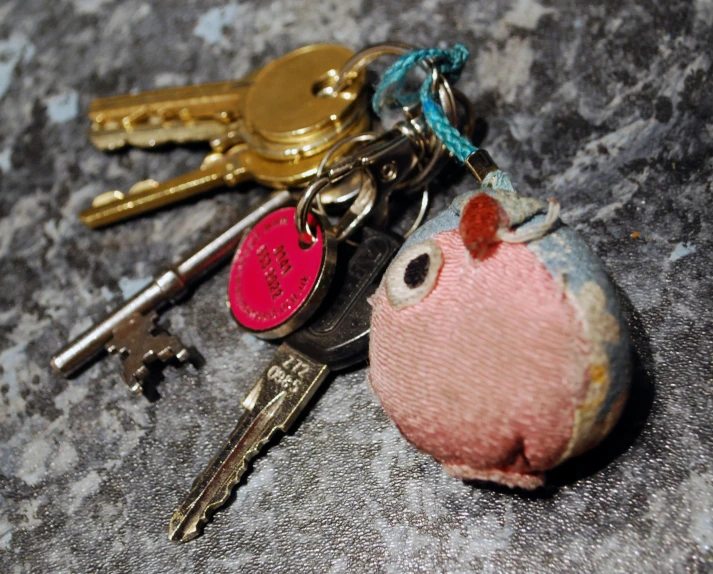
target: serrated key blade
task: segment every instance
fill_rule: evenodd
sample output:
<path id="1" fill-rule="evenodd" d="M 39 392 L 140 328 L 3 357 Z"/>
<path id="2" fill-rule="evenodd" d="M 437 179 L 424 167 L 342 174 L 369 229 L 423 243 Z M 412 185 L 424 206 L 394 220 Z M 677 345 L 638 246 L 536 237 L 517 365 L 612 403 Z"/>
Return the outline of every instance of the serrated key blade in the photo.
<path id="1" fill-rule="evenodd" d="M 203 525 L 210 519 L 211 515 L 227 501 L 233 488 L 237 485 L 247 468 L 247 464 L 270 439 L 277 429 L 286 432 L 329 373 L 328 367 L 309 358 L 284 343 L 279 349 L 248 396 L 253 407 L 241 419 L 225 445 L 193 484 L 190 492 L 172 516 L 169 526 L 169 539 L 178 542 L 186 542 L 200 535 Z"/>
<path id="2" fill-rule="evenodd" d="M 211 514 L 226 502 L 233 488 L 239 481 L 246 469 L 248 460 L 256 455 L 277 428 L 275 424 L 275 418 L 284 400 L 284 393 L 280 393 L 269 405 L 255 416 L 251 413 L 245 416 L 233 434 L 238 437 L 236 442 L 232 436 L 225 448 L 209 465 L 207 470 L 195 482 L 189 495 L 172 516 L 169 527 L 169 540 L 185 543 L 199 535 L 202 524 L 209 520 Z"/>
<path id="3" fill-rule="evenodd" d="M 92 123 L 89 136 L 95 147 L 104 150 L 116 150 L 128 145 L 150 148 L 170 142 L 181 143 L 211 140 L 221 135 L 239 122 L 246 94 L 252 86 L 256 72 L 242 80 L 221 82 L 192 86 L 166 88 L 134 94 L 97 98 L 90 103 L 88 115 Z"/>

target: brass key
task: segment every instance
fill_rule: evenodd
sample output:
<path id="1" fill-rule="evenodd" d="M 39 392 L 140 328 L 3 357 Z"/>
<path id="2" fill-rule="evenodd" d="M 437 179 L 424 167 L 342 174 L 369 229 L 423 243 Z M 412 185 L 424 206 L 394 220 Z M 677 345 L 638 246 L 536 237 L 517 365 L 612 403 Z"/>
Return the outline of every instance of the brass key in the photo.
<path id="1" fill-rule="evenodd" d="M 233 147 L 225 153 L 213 152 L 206 157 L 200 169 L 161 183 L 151 180 L 139 182 L 126 194 L 119 191 L 110 191 L 96 197 L 90 208 L 80 212 L 79 216 L 83 223 L 92 228 L 102 227 L 158 208 L 225 185 L 232 187 L 251 180 L 266 186 L 276 188 L 292 187 L 303 185 L 316 175 L 320 162 L 324 156 L 323 152 L 290 161 L 274 161 L 253 150 L 244 143 Z M 350 127 L 343 137 L 368 129 L 369 117 L 365 114 L 359 122 Z"/>
<path id="2" fill-rule="evenodd" d="M 89 134 L 91 142 L 100 150 L 114 150 L 129 145 L 140 147 L 153 147 L 170 142 L 181 143 L 212 140 L 230 129 L 240 116 L 243 96 L 252 83 L 256 71 L 242 80 L 148 91 L 138 94 L 115 96 L 95 99 L 90 104 L 88 115 L 92 123 Z"/>
<path id="3" fill-rule="evenodd" d="M 209 155 L 199 170 L 160 184 L 152 180 L 141 181 L 127 193 L 112 191 L 96 197 L 91 208 L 80 213 L 80 217 L 89 227 L 99 227 L 125 219 L 225 184 L 233 186 L 250 179 L 271 187 L 303 185 L 315 174 L 322 157 L 338 140 L 367 129 L 370 121 L 363 77 L 358 75 L 346 90 L 332 97 L 318 96 L 319 88 L 330 82 L 336 71 L 353 53 L 346 48 L 332 45 L 312 45 L 295 51 L 265 66 L 240 88 L 233 102 L 237 106 L 239 119 L 212 141 L 213 147 L 221 151 Z M 150 122 L 151 118 L 166 117 L 160 110 L 170 108 L 175 113 L 183 99 L 159 100 L 160 92 L 127 96 L 105 100 L 104 110 L 122 109 L 113 121 L 114 127 L 105 134 L 105 142 L 114 137 L 115 147 L 131 134 L 142 133 L 139 142 L 150 136 L 155 142 L 161 129 L 160 122 Z M 185 89 L 195 107 L 186 106 L 182 115 L 190 119 L 193 109 L 207 110 L 204 100 L 207 96 L 197 87 Z M 228 102 L 226 84 L 214 84 L 216 101 Z M 165 137 L 169 139 L 179 133 L 170 126 Z M 118 117 L 122 117 L 121 128 L 116 127 Z M 133 107 L 125 103 L 134 100 L 137 104 Z M 182 130 L 189 130 L 189 119 Z"/>
<path id="4" fill-rule="evenodd" d="M 169 142 L 215 141 L 219 152 L 246 139 L 281 143 L 294 142 L 314 131 L 338 132 L 360 106 L 355 104 L 364 84 L 363 75 L 355 78 L 349 88 L 332 99 L 313 95 L 313 86 L 328 83 L 335 73 L 354 53 L 348 49 L 337 45 L 319 44 L 307 46 L 291 52 L 240 80 L 193 86 L 157 90 L 136 94 L 95 99 L 90 106 L 89 117 L 92 122 L 90 139 L 98 149 L 111 150 L 125 146 L 152 147 Z M 227 146 L 222 136 L 228 133 L 232 134 Z"/>

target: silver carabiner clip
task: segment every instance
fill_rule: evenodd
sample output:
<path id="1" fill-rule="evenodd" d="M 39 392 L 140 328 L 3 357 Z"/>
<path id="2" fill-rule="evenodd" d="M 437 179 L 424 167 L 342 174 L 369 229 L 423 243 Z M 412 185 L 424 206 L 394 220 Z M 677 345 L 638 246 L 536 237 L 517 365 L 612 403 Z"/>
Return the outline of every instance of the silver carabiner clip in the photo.
<path id="1" fill-rule="evenodd" d="M 347 211 L 333 228 L 333 233 L 339 242 L 347 239 L 372 213 L 378 201 L 383 207 L 377 218 L 386 219 L 389 197 L 394 190 L 406 190 L 423 189 L 424 197 L 416 225 L 422 220 L 428 203 L 427 184 L 444 164 L 449 155 L 448 151 L 429 129 L 418 107 L 403 110 L 407 118 L 379 136 L 372 133 L 360 134 L 339 142 L 327 153 L 319 167 L 317 176 L 308 187 L 299 200 L 295 216 L 295 222 L 301 242 L 306 245 L 312 244 L 315 238 L 307 223 L 310 210 L 315 202 L 320 213 L 324 214 L 320 199 L 323 194 L 330 194 L 329 186 L 337 186 L 348 176 L 353 176 L 358 170 L 363 174 L 359 191 L 351 196 L 354 200 Z M 431 82 L 447 115 L 453 123 L 457 123 L 456 99 L 447 80 L 433 67 L 431 73 Z M 326 163 L 343 146 L 364 141 L 369 142 L 327 168 Z M 357 63 L 362 66 L 381 54 L 382 46 L 365 51 L 366 56 Z M 392 53 L 408 51 L 406 45 L 386 45 Z M 349 197 L 340 191 L 341 202 L 348 201 Z M 348 73 L 343 69 L 339 79 L 347 78 Z"/>
<path id="2" fill-rule="evenodd" d="M 359 191 L 349 208 L 332 230 L 337 241 L 342 241 L 349 237 L 363 222 L 370 215 L 380 196 L 388 196 L 390 192 L 408 181 L 415 167 L 419 165 L 425 151 L 420 139 L 396 127 L 378 136 L 368 137 L 371 141 L 358 149 L 355 153 L 339 160 L 327 169 L 309 185 L 299 200 L 295 216 L 295 221 L 301 241 L 305 244 L 312 244 L 314 237 L 307 223 L 308 215 L 313 204 L 328 186 L 340 184 L 345 178 L 359 172 L 363 175 Z"/>

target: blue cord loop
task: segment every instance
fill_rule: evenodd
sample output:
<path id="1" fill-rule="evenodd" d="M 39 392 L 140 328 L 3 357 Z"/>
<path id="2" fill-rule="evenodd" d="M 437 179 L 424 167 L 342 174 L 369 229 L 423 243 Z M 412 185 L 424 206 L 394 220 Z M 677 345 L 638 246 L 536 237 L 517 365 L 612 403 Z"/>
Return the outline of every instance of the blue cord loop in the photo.
<path id="1" fill-rule="evenodd" d="M 459 79 L 462 70 L 469 55 L 469 51 L 465 46 L 458 44 L 450 50 L 438 49 L 427 49 L 415 50 L 406 54 L 400 58 L 385 72 L 373 98 L 372 103 L 375 112 L 380 116 L 383 107 L 393 108 L 411 104 L 416 102 L 419 95 L 405 93 L 404 84 L 407 76 L 411 69 L 425 62 L 436 67 L 439 71 L 449 82 L 454 83 Z"/>
<path id="2" fill-rule="evenodd" d="M 436 69 L 451 84 L 456 83 L 469 56 L 468 48 L 458 43 L 452 49 L 422 49 L 409 52 L 397 60 L 384 74 L 372 100 L 372 107 L 379 116 L 384 108 L 394 108 L 415 103 L 420 99 L 424 116 L 428 125 L 434 133 L 455 156 L 462 162 L 478 149 L 450 123 L 440 103 L 436 101 L 430 75 L 423 83 L 417 93 L 408 93 L 404 87 L 407 75 L 415 67 L 423 63 Z M 513 187 L 507 174 L 498 170 L 491 173 L 483 180 L 483 185 L 513 192 Z"/>

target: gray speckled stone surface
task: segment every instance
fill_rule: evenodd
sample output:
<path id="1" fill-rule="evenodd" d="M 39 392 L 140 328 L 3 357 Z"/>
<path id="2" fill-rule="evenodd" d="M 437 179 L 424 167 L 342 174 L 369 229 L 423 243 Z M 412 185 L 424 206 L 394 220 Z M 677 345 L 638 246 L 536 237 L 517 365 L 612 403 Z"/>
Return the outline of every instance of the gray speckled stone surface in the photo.
<path id="1" fill-rule="evenodd" d="M 0 571 L 5 572 L 583 572 L 705 572 L 713 567 L 713 457 L 711 341 L 711 185 L 713 169 L 712 1 L 584 0 L 427 1 L 219 2 L 212 0 L 149 3 L 137 0 L 4 0 L 0 6 Z M 389 38 L 430 45 L 461 40 L 474 54 L 459 86 L 474 98 L 489 128 L 486 146 L 523 193 L 562 200 L 565 221 L 581 232 L 603 259 L 627 299 L 639 360 L 632 399 L 622 423 L 602 448 L 554 473 L 550 490 L 530 495 L 460 483 L 402 440 L 366 387 L 364 368 L 335 378 L 297 428 L 258 460 L 228 508 L 218 513 L 202 538 L 181 547 L 166 540 L 167 521 L 181 496 L 240 416 L 239 402 L 268 358 L 273 345 L 240 333 L 223 305 L 227 271 L 216 274 L 189 301 L 165 315 L 175 329 L 207 359 L 203 368 L 168 369 L 156 403 L 128 394 L 113 358 L 101 360 L 68 382 L 50 371 L 48 358 L 64 342 L 146 282 L 155 269 L 227 225 L 265 190 L 226 192 L 98 233 L 82 227 L 75 215 L 98 191 L 126 187 L 141 177 L 165 178 L 199 164 L 199 148 L 103 155 L 89 145 L 83 113 L 92 97 L 137 89 L 237 77 L 270 58 L 309 42 L 334 41 L 356 49 Z M 465 179 L 440 195 L 436 208 L 473 185 Z"/>

